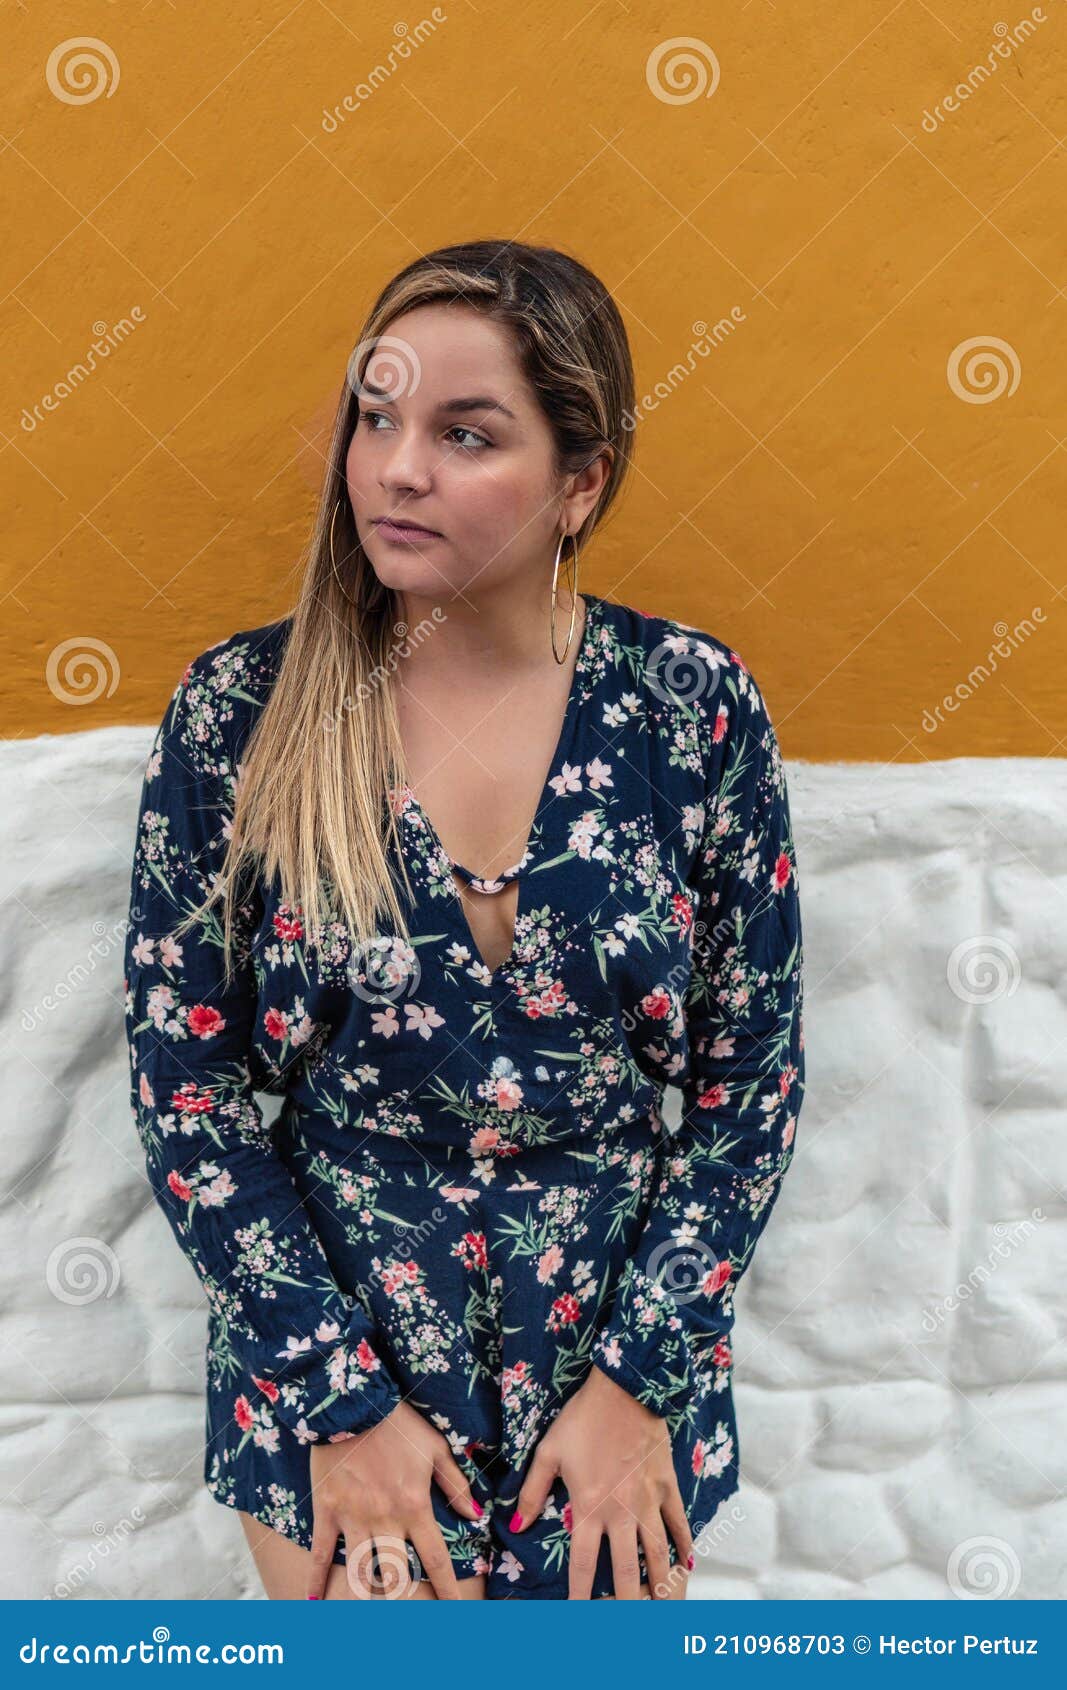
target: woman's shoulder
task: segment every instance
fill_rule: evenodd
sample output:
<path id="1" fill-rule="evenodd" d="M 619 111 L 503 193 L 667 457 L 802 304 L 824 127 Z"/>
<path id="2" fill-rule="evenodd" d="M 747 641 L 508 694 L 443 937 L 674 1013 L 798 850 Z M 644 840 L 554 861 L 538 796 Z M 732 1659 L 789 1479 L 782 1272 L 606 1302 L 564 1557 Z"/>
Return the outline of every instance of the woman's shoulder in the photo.
<path id="1" fill-rule="evenodd" d="M 213 716 L 219 723 L 256 717 L 267 701 L 278 674 L 293 620 L 291 615 L 255 627 L 234 631 L 201 650 L 187 662 L 178 689 L 191 701 L 209 706 Z"/>
<path id="2" fill-rule="evenodd" d="M 257 702 L 257 693 L 275 679 L 293 623 L 291 615 L 255 627 L 232 632 L 197 653 L 187 664 L 183 680 L 209 686 L 217 693 L 247 694 L 249 702 Z"/>
<path id="3" fill-rule="evenodd" d="M 600 600 L 606 619 L 622 642 L 642 649 L 646 668 L 654 668 L 658 661 L 666 662 L 686 657 L 715 669 L 732 667 L 747 672 L 747 666 L 738 653 L 727 641 L 705 627 L 688 623 L 670 615 L 603 596 Z"/>
<path id="4" fill-rule="evenodd" d="M 255 627 L 234 631 L 196 653 L 186 664 L 174 692 L 169 717 L 183 739 L 191 739 L 215 759 L 225 755 L 234 762 L 269 696 L 278 674 L 293 620 L 291 615 Z"/>
<path id="5" fill-rule="evenodd" d="M 732 644 L 703 625 L 692 624 L 666 614 L 605 598 L 600 601 L 613 638 L 618 642 L 619 651 L 636 654 L 645 693 L 662 706 L 661 714 L 677 712 L 687 720 L 697 719 L 709 725 L 717 742 L 721 737 L 728 717 L 734 717 L 744 710 L 763 711 L 763 697 L 747 661 Z"/>

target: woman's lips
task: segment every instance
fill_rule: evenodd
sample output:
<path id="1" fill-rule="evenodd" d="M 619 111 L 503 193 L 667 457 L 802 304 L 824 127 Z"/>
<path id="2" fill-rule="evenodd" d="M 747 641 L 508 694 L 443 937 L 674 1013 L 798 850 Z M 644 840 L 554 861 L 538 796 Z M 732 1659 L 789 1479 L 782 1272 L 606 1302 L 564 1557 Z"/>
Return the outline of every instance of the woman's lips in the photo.
<path id="1" fill-rule="evenodd" d="M 389 540 L 406 544 L 424 543 L 443 536 L 426 529 L 399 526 L 385 519 L 379 519 L 375 524 L 378 531 Z"/>

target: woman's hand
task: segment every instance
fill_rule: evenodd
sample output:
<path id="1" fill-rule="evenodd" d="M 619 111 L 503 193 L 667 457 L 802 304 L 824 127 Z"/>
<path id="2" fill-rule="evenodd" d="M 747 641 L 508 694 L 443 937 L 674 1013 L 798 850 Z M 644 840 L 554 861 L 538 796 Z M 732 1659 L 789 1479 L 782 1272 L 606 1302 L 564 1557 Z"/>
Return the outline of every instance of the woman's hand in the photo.
<path id="1" fill-rule="evenodd" d="M 569 1599 L 589 1599 L 603 1534 L 609 1536 L 616 1599 L 638 1599 L 640 1592 L 638 1534 L 644 1553 L 651 1594 L 684 1599 L 693 1543 L 676 1478 L 666 1421 L 648 1409 L 594 1365 L 580 1388 L 569 1399 L 539 1443 L 518 1498 L 512 1529 L 521 1532 L 540 1514 L 557 1473 L 567 1489 L 571 1514 L 571 1542 L 569 1560 Z M 681 1558 L 676 1568 L 669 1567 L 668 1528 Z"/>
<path id="2" fill-rule="evenodd" d="M 462 1515 L 474 1521 L 483 1514 L 444 1437 L 410 1405 L 402 1401 L 383 1420 L 363 1433 L 310 1447 L 313 1530 L 307 1597 L 322 1599 L 338 1536 L 345 1536 L 347 1579 L 355 1595 L 410 1595 L 406 1542 L 411 1542 L 438 1599 L 459 1599 L 456 1578 L 443 1536 L 431 1509 L 430 1486 L 435 1478 L 451 1504 Z M 371 1556 L 376 1545 L 385 1582 L 377 1582 L 372 1574 Z"/>

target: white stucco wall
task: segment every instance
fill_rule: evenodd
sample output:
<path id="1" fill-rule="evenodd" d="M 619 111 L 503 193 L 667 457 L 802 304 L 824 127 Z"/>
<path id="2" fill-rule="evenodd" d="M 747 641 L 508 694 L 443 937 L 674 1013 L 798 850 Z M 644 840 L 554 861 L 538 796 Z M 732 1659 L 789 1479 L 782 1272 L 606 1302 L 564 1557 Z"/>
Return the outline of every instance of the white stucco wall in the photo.
<path id="1" fill-rule="evenodd" d="M 735 1351 L 743 1484 L 702 1537 L 690 1597 L 941 1597 L 957 1592 L 1036 1598 L 1067 1596 L 1067 1133 L 1067 761 L 1019 758 L 886 766 L 789 766 L 805 932 L 808 1088 L 789 1179 L 739 1295 Z M 5 1190 L 0 1237 L 6 1294 L 0 1307 L 0 1534 L 4 1597 L 260 1597 L 238 1522 L 201 1485 L 205 1311 L 197 1284 L 149 1193 L 129 1106 L 122 1010 L 122 939 L 137 800 L 151 729 L 110 729 L 2 745 L 2 811 Z"/>

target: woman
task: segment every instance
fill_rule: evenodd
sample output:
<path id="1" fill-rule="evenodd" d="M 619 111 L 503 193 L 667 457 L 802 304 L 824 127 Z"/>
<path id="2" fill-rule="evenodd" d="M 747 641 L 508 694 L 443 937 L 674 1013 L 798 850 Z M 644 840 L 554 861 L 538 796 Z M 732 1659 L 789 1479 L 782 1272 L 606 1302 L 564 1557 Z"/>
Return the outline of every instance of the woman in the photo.
<path id="1" fill-rule="evenodd" d="M 290 617 L 225 638 L 189 663 L 160 727 L 143 786 L 125 960 L 133 1102 L 152 1188 L 209 1298 L 206 1486 L 239 1514 L 270 1597 L 682 1598 L 697 1532 L 739 1482 L 731 1382 L 732 1298 L 789 1166 L 803 1088 L 801 934 L 787 792 L 775 734 L 756 683 L 738 654 L 712 635 L 577 589 L 579 552 L 616 499 L 629 454 L 633 374 L 621 316 L 595 276 L 559 251 L 480 241 L 419 258 L 384 288 L 349 364 L 300 599 Z M 672 1132 L 660 1112 L 665 1085 L 681 1087 L 684 1119 Z M 285 1095 L 278 1121 L 265 1127 L 255 1091 Z"/>

